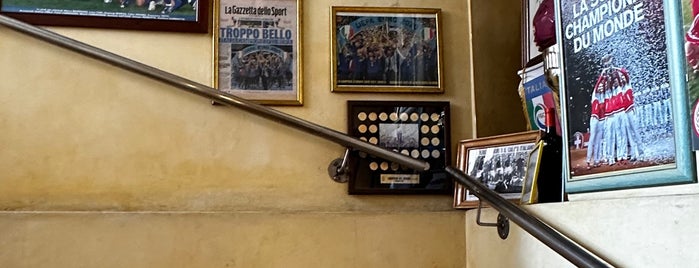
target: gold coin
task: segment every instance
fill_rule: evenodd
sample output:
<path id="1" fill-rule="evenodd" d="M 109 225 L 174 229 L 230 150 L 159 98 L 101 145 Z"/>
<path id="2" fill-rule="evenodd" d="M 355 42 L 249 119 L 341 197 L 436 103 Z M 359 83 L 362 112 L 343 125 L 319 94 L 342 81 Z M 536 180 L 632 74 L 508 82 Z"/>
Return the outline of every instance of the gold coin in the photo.
<path id="1" fill-rule="evenodd" d="M 362 121 L 366 120 L 367 116 L 367 114 L 363 112 L 360 112 L 357 116 L 360 121 Z"/>

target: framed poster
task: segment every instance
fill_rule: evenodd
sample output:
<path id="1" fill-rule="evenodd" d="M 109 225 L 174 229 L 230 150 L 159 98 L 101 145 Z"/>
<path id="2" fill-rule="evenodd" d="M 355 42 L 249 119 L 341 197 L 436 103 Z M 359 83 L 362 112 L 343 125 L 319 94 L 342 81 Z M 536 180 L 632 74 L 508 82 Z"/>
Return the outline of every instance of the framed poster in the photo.
<path id="1" fill-rule="evenodd" d="M 457 154 L 457 167 L 506 199 L 516 202 L 520 200 L 523 190 L 523 184 L 525 176 L 525 169 L 528 157 L 540 135 L 540 131 L 531 131 L 465 140 L 459 143 Z M 455 184 L 453 208 L 462 209 L 477 208 L 479 199 L 466 188 L 460 184 Z"/>
<path id="2" fill-rule="evenodd" d="M 301 15 L 302 5 L 301 0 L 215 0 L 214 5 L 214 69 L 214 87 L 221 91 L 263 104 L 276 105 L 302 105 L 302 76 Z"/>
<path id="3" fill-rule="evenodd" d="M 682 0 L 682 10 L 683 28 L 685 35 L 685 52 L 687 75 L 687 88 L 689 95 L 689 101 L 691 109 L 690 119 L 692 131 L 692 147 L 694 151 L 699 150 L 699 1 L 693 0 Z"/>
<path id="4" fill-rule="evenodd" d="M 528 62 L 536 57 L 541 54 L 534 40 L 534 35 L 533 18 L 536 13 L 539 6 L 543 0 L 522 0 L 522 30 L 521 28 L 522 36 L 522 42 L 521 46 L 522 50 L 522 61 L 521 66 L 526 66 Z"/>
<path id="5" fill-rule="evenodd" d="M 688 116 L 688 105 L 683 54 L 682 30 L 680 24 L 679 6 L 672 1 L 639 0 L 632 2 L 559 0 L 557 8 L 557 35 L 561 50 L 562 75 L 560 83 L 564 147 L 564 175 L 566 179 L 566 191 L 570 193 L 621 189 L 695 182 L 693 155 L 691 149 Z M 573 142 L 582 137 L 584 141 L 581 146 Z"/>
<path id="6" fill-rule="evenodd" d="M 348 194 L 451 194 L 453 183 L 444 169 L 450 163 L 449 102 L 385 101 L 348 101 L 348 134 L 366 142 L 428 162 L 431 167 L 427 170 L 412 170 L 397 163 L 392 162 L 357 151 L 352 152 L 350 159 L 350 169 L 354 172 L 350 176 Z"/>
<path id="7" fill-rule="evenodd" d="M 443 93 L 441 29 L 441 9 L 357 7 L 332 7 L 331 46 L 332 92 L 386 92 Z"/>
<path id="8" fill-rule="evenodd" d="M 0 0 L 0 13 L 32 24 L 52 26 L 86 27 L 120 29 L 208 33 L 209 25 L 209 0 L 102 0 L 80 1 L 47 0 L 41 1 L 13 0 Z"/>

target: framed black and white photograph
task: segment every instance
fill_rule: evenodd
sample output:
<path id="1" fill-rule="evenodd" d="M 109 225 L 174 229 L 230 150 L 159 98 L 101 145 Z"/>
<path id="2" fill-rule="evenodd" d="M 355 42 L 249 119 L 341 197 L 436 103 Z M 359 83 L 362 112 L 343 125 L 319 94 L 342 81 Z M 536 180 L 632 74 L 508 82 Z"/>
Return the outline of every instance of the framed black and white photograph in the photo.
<path id="1" fill-rule="evenodd" d="M 429 163 L 431 169 L 424 171 L 417 171 L 389 161 L 360 152 L 352 152 L 350 159 L 350 165 L 353 172 L 350 176 L 348 193 L 353 194 L 450 194 L 453 184 L 444 169 L 450 162 L 449 107 L 449 102 L 387 101 L 348 101 L 348 134 L 361 140 Z"/>
<path id="2" fill-rule="evenodd" d="M 506 199 L 516 202 L 520 200 L 523 189 L 526 165 L 531 151 L 540 135 L 540 131 L 528 131 L 524 132 L 465 140 L 459 143 L 457 154 L 457 167 L 465 173 L 477 180 Z M 479 199 L 463 186 L 457 183 L 454 190 L 454 208 L 462 209 L 477 208 Z"/>
<path id="3" fill-rule="evenodd" d="M 0 13 L 23 21 L 32 24 L 50 26 L 84 27 L 97 28 L 182 32 L 208 33 L 209 28 L 210 0 L 84 0 L 80 1 L 50 0 L 33 1 L 23 0 L 0 0 Z"/>

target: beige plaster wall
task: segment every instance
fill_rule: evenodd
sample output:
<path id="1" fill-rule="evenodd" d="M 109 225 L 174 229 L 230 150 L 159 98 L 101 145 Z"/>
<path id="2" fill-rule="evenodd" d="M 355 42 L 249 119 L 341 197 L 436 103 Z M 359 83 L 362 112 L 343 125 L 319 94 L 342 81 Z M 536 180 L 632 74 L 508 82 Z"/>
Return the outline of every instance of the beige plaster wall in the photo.
<path id="1" fill-rule="evenodd" d="M 4 213 L 0 218 L 0 266 L 5 267 L 176 267 L 464 267 L 463 248 L 463 229 L 453 226 L 463 226 L 463 215 L 449 212 L 379 213 L 276 213 L 272 212 L 196 213 Z"/>
<path id="2" fill-rule="evenodd" d="M 327 165 L 345 151 L 341 146 L 231 108 L 210 105 L 207 100 L 0 27 L 0 211 L 0 265 L 4 267 L 33 267 L 47 265 L 54 267 L 223 267 L 227 266 L 248 267 L 462 267 L 465 262 L 463 213 L 451 209 L 451 196 L 347 196 L 345 184 L 332 183 L 327 174 Z M 345 100 L 446 100 L 452 102 L 452 143 L 472 136 L 472 117 L 467 2 L 450 0 L 428 1 L 343 1 L 305 2 L 303 21 L 304 107 L 278 107 L 284 112 L 345 132 Z M 329 37 L 330 7 L 343 5 L 364 6 L 435 7 L 443 9 L 445 95 L 399 94 L 339 94 L 330 92 Z M 211 35 L 162 33 L 92 29 L 51 28 L 57 32 L 205 84 L 212 84 Z"/>
<path id="3" fill-rule="evenodd" d="M 521 11 L 520 6 L 522 1 L 507 0 L 509 1 L 470 1 L 472 11 L 471 38 L 473 53 L 473 80 L 474 93 L 473 100 L 475 111 L 475 127 L 478 138 L 523 131 L 527 128 L 521 101 L 517 93 L 520 77 L 516 74 L 521 67 L 521 43 L 520 39 Z"/>

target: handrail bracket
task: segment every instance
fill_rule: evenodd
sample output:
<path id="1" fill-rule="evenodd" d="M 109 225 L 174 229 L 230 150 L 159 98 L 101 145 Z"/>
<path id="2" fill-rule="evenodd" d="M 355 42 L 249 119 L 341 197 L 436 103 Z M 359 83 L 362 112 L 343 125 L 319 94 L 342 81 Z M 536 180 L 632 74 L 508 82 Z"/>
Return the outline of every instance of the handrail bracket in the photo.
<path id="1" fill-rule="evenodd" d="M 497 223 L 486 223 L 481 221 L 481 217 L 482 201 L 479 199 L 478 203 L 476 223 L 480 226 L 489 227 L 497 227 L 497 231 L 499 236 L 502 240 L 506 240 L 509 234 L 509 219 L 505 216 L 498 212 Z"/>
<path id="2" fill-rule="evenodd" d="M 351 148 L 346 148 L 343 158 L 338 158 L 332 161 L 331 162 L 328 167 L 328 173 L 331 179 L 336 182 L 341 183 L 346 183 L 349 181 L 350 171 L 348 164 Z"/>

